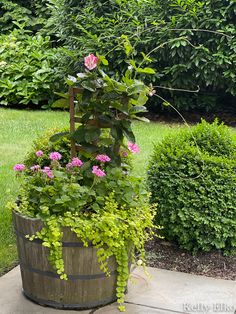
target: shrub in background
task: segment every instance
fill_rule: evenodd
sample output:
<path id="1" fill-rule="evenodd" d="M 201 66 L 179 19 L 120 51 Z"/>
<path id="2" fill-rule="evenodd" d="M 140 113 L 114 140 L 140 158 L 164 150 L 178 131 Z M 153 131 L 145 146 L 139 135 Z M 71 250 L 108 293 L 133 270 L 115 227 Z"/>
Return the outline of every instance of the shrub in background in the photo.
<path id="1" fill-rule="evenodd" d="M 47 6 L 47 0 L 36 0 L 32 1 L 28 0 L 5 0 L 0 2 L 0 34 L 5 34 L 15 28 L 26 29 L 34 32 L 35 33 L 46 25 L 47 20 L 50 15 L 50 11 Z"/>
<path id="2" fill-rule="evenodd" d="M 222 249 L 225 253 L 235 251 L 236 247 L 236 200 L 235 196 L 236 190 L 236 157 L 235 153 L 236 145 L 235 139 L 228 128 L 215 122 L 211 125 L 203 121 L 202 123 L 190 129 L 183 129 L 179 134 L 168 137 L 159 144 L 155 146 L 153 154 L 149 164 L 147 184 L 152 194 L 152 202 L 158 203 L 158 212 L 156 218 L 156 223 L 163 226 L 162 234 L 169 240 L 178 243 L 181 247 L 194 252 L 198 250 L 208 251 L 215 248 Z"/>
<path id="3" fill-rule="evenodd" d="M 49 103 L 53 101 L 55 97 L 54 91 L 59 91 L 64 79 L 64 70 L 60 69 L 59 63 L 60 49 L 52 48 L 51 49 L 49 37 L 43 37 L 39 35 L 35 36 L 31 36 L 21 31 L 15 30 L 7 35 L 0 35 L 0 104 L 5 105 L 16 105 L 20 104 L 25 105 L 32 103 L 37 105 L 41 105 Z"/>
<path id="4" fill-rule="evenodd" d="M 191 0 L 182 1 L 178 0 L 149 0 L 145 1 L 131 0 L 101 0 L 97 1 L 91 0 L 78 2 L 74 0 L 48 0 L 51 5 L 52 14 L 50 24 L 60 41 L 72 50 L 76 50 L 79 55 L 96 51 L 103 55 L 112 50 L 109 55 L 113 74 L 117 72 L 122 73 L 125 68 L 123 52 L 118 46 L 115 51 L 113 47 L 120 43 L 116 40 L 123 34 L 127 35 L 138 52 L 142 51 L 146 54 L 160 45 L 158 49 L 154 50 L 151 56 L 155 61 L 156 75 L 152 77 L 152 82 L 157 85 L 196 90 L 199 84 L 202 94 L 191 94 L 180 92 L 158 90 L 159 94 L 168 100 L 173 101 L 174 105 L 182 110 L 202 109 L 208 111 L 214 108 L 228 95 L 236 95 L 235 51 L 236 43 L 235 28 L 234 24 L 236 4 L 234 0 L 208 0 L 203 2 Z M 152 107 L 159 106 L 160 102 L 156 97 Z M 229 36 L 214 33 L 214 31 L 221 31 Z M 78 71 L 80 64 L 76 63 L 75 67 Z M 225 107 L 231 105 L 232 97 Z M 141 55 L 137 53 L 136 60 L 140 59 Z"/>

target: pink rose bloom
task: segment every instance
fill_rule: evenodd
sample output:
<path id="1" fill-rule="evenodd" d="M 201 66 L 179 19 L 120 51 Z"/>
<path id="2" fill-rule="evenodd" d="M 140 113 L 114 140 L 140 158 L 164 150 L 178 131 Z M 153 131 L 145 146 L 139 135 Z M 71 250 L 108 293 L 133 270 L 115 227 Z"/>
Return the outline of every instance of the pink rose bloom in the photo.
<path id="1" fill-rule="evenodd" d="M 100 154 L 102 155 L 97 155 L 95 159 L 97 160 L 106 163 L 104 162 L 109 162 L 111 160 L 110 157 L 104 154 Z"/>
<path id="2" fill-rule="evenodd" d="M 33 171 L 37 171 L 41 168 L 40 167 L 39 165 L 35 165 L 29 168 Z"/>
<path id="3" fill-rule="evenodd" d="M 98 58 L 92 54 L 90 54 L 86 57 L 84 57 L 84 64 L 87 69 L 91 70 L 95 68 L 96 68 L 98 62 Z"/>
<path id="4" fill-rule="evenodd" d="M 80 167 L 84 164 L 83 163 L 79 158 L 75 157 L 73 158 L 71 163 L 73 167 Z"/>
<path id="5" fill-rule="evenodd" d="M 138 153 L 140 150 L 137 144 L 130 142 L 128 144 L 128 149 L 134 154 Z"/>
<path id="6" fill-rule="evenodd" d="M 92 173 L 99 177 L 103 177 L 106 176 L 105 172 L 102 170 L 97 166 L 93 166 L 92 171 Z"/>
<path id="7" fill-rule="evenodd" d="M 54 177 L 52 170 L 51 171 L 50 167 L 44 167 L 43 171 L 42 169 L 43 173 L 45 173 L 49 178 L 53 179 L 51 178 L 55 178 Z"/>
<path id="8" fill-rule="evenodd" d="M 51 154 L 50 152 L 49 158 L 52 160 L 59 160 L 63 157 L 62 156 L 60 153 L 56 152 L 52 152 Z"/>
<path id="9" fill-rule="evenodd" d="M 13 168 L 14 171 L 20 172 L 24 171 L 26 167 L 25 166 L 24 164 L 16 164 Z"/>
<path id="10" fill-rule="evenodd" d="M 42 150 L 40 150 L 35 153 L 37 157 L 40 157 L 44 155 L 42 154 L 44 154 Z"/>

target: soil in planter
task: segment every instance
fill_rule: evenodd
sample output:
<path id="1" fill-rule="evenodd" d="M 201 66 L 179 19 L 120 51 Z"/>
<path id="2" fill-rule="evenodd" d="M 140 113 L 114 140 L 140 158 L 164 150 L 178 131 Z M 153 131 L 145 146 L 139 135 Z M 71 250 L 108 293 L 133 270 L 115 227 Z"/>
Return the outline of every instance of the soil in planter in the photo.
<path id="1" fill-rule="evenodd" d="M 185 250 L 181 249 L 176 245 L 166 241 L 162 239 L 154 239 L 146 243 L 146 248 L 147 266 L 160 268 L 163 269 L 177 271 L 199 275 L 204 275 L 210 277 L 225 279 L 230 280 L 236 280 L 236 255 L 232 256 L 224 256 L 221 252 L 217 250 L 209 252 L 201 252 L 193 256 L 191 253 Z"/>

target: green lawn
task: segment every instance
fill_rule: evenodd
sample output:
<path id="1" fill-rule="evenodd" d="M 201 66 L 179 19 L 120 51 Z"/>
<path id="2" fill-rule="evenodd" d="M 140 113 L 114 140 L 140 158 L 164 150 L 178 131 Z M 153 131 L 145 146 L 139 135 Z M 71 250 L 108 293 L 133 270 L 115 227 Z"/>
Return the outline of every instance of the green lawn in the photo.
<path id="1" fill-rule="evenodd" d="M 0 198 L 0 274 L 17 260 L 16 247 L 11 225 L 11 213 L 6 208 L 6 204 L 9 200 L 13 200 L 17 195 L 17 190 L 18 184 L 12 169 L 15 164 L 23 161 L 25 154 L 29 150 L 33 140 L 46 130 L 53 127 L 60 127 L 69 126 L 69 114 L 65 112 L 28 111 L 13 110 L 0 108 Z M 141 176 L 145 176 L 145 168 L 147 164 L 149 155 L 151 154 L 153 143 L 158 141 L 169 132 L 177 131 L 177 126 L 172 127 L 164 124 L 156 123 L 145 124 L 137 121 L 134 126 L 137 141 L 142 151 L 134 157 L 134 173 Z"/>

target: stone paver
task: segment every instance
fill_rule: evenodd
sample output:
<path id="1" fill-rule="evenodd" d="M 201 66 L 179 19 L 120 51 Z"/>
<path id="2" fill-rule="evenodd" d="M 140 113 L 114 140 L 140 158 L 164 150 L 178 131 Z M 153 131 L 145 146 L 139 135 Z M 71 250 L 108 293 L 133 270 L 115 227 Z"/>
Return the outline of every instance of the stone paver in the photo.
<path id="1" fill-rule="evenodd" d="M 0 278 L 0 314 L 61 314 L 68 313 L 68 311 L 63 311 L 51 308 L 45 307 L 40 306 L 30 301 L 22 295 L 22 290 L 21 283 L 20 270 L 18 266 L 11 271 L 7 273 L 7 274 Z M 83 314 L 87 314 L 92 311 L 80 311 L 79 313 Z M 78 314 L 78 311 L 69 311 L 70 314 Z"/>
<path id="2" fill-rule="evenodd" d="M 163 309 L 158 309 L 146 306 L 144 306 L 133 304 L 129 304 L 125 303 L 126 309 L 125 313 L 128 314 L 175 314 L 171 311 L 167 311 Z M 117 309 L 117 305 L 116 304 L 112 304 L 112 305 L 107 306 L 99 309 L 94 312 L 94 314 L 123 314 Z"/>
<path id="3" fill-rule="evenodd" d="M 216 279 L 207 277 L 153 268 L 147 268 L 151 278 L 148 279 L 141 269 L 136 269 L 132 274 L 131 280 L 129 284 L 129 293 L 126 299 L 130 302 L 162 309 L 185 313 L 219 313 L 221 314 L 236 313 L 236 281 Z"/>
<path id="4" fill-rule="evenodd" d="M 236 281 L 220 280 L 202 276 L 198 276 L 177 272 L 175 272 L 153 268 L 148 268 L 150 277 L 146 276 L 141 268 L 133 271 L 129 284 L 128 291 L 126 298 L 126 314 L 162 314 L 185 313 L 202 313 L 212 314 L 216 313 L 223 314 L 236 314 Z M 26 299 L 21 292 L 21 280 L 19 267 L 17 267 L 0 278 L 0 314 L 73 314 L 77 313 L 84 314 L 116 314 L 120 313 L 117 309 L 115 303 L 99 309 L 85 311 L 59 310 L 40 306 Z"/>

